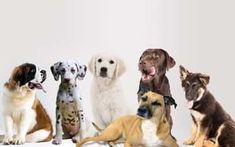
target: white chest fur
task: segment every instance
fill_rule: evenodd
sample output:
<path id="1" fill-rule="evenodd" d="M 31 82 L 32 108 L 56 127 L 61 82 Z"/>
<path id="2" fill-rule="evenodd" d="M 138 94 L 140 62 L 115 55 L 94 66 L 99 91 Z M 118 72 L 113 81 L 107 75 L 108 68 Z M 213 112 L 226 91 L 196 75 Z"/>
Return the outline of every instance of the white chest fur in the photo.
<path id="1" fill-rule="evenodd" d="M 141 127 L 142 129 L 143 135 L 142 142 L 145 146 L 154 147 L 152 146 L 156 147 L 160 146 L 162 141 L 160 140 L 159 139 L 156 135 L 157 134 L 157 130 L 156 130 L 157 128 L 155 123 L 149 120 L 143 120 Z"/>
<path id="2" fill-rule="evenodd" d="M 196 120 L 197 122 L 201 122 L 202 120 L 205 116 L 205 115 L 197 111 L 193 110 L 191 110 L 191 113 Z"/>

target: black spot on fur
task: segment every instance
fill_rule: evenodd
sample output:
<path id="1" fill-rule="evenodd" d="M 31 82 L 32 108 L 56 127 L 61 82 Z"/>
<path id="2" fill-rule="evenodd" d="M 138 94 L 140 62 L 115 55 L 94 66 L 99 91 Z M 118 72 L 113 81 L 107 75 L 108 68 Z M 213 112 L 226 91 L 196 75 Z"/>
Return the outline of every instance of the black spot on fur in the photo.
<path id="1" fill-rule="evenodd" d="M 59 114 L 57 117 L 57 120 L 59 120 L 61 116 Z"/>

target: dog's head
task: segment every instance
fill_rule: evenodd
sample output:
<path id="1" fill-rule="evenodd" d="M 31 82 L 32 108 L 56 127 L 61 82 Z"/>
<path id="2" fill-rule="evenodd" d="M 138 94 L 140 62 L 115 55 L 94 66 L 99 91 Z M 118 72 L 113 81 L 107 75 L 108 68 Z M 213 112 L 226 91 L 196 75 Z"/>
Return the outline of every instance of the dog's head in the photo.
<path id="1" fill-rule="evenodd" d="M 60 76 L 61 78 L 61 82 L 71 84 L 75 84 L 73 83 L 77 80 L 76 79 L 82 80 L 85 77 L 87 69 L 88 68 L 84 65 L 80 64 L 76 61 L 72 60 L 67 60 L 69 61 L 58 62 L 56 63 L 50 68 L 55 80 L 58 81 Z"/>
<path id="2" fill-rule="evenodd" d="M 23 64 L 18 66 L 14 69 L 10 78 L 9 82 L 6 83 L 5 86 L 12 90 L 17 88 L 18 87 L 24 86 L 28 86 L 29 89 L 35 89 L 35 88 L 39 89 L 43 89 L 42 84 L 45 81 L 46 77 L 46 72 L 45 70 L 41 70 L 39 67 L 34 64 L 29 63 L 25 63 Z"/>
<path id="3" fill-rule="evenodd" d="M 115 79 L 121 76 L 125 71 L 125 67 L 124 62 L 120 59 L 116 57 L 106 56 L 96 55 L 98 56 L 93 56 L 89 64 L 89 68 L 92 74 L 93 72 L 94 76 L 99 77 L 105 79 Z"/>
<path id="4" fill-rule="evenodd" d="M 188 102 L 187 103 L 189 109 L 193 108 L 196 102 L 199 102 L 204 94 L 207 88 L 206 88 L 209 82 L 210 77 L 207 75 L 199 73 L 192 73 L 187 70 L 187 69 L 182 66 L 180 66 L 180 77 L 182 85 L 185 91 L 185 96 Z"/>
<path id="5" fill-rule="evenodd" d="M 166 71 L 175 66 L 175 61 L 165 50 L 161 49 L 146 49 L 142 54 L 139 60 L 139 69 L 142 74 L 142 81 L 145 82 L 151 81 L 155 76 L 159 76 L 165 74 Z"/>
<path id="6" fill-rule="evenodd" d="M 137 114 L 138 115 L 146 119 L 157 118 L 161 117 L 164 113 L 165 115 L 165 106 L 168 105 L 174 105 L 176 107 L 177 105 L 175 101 L 172 97 L 168 96 L 163 96 L 154 92 L 148 91 L 150 92 L 145 93 L 141 98 L 140 104 L 138 109 Z"/>

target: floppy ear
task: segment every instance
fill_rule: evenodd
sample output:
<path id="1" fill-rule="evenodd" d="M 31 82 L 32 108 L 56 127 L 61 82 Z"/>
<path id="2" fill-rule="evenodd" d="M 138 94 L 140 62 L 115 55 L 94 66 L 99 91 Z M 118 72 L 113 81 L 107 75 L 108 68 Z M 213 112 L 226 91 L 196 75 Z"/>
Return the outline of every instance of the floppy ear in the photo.
<path id="1" fill-rule="evenodd" d="M 180 73 L 180 77 L 181 81 L 184 81 L 189 73 L 188 70 L 181 65 L 179 67 Z"/>
<path id="2" fill-rule="evenodd" d="M 83 80 L 86 74 L 87 69 L 86 65 L 82 65 L 77 61 L 76 60 L 75 64 L 77 72 L 77 74 L 76 78 L 80 79 L 78 80 Z"/>
<path id="3" fill-rule="evenodd" d="M 164 53 L 165 55 L 165 57 L 167 69 L 168 70 L 173 67 L 174 67 L 176 63 L 175 62 L 175 61 L 165 50 L 161 49 Z"/>
<path id="4" fill-rule="evenodd" d="M 164 99 L 165 105 L 171 105 L 169 106 L 174 105 L 175 109 L 177 106 L 177 105 L 174 99 L 175 98 L 173 98 L 170 96 L 164 96 Z"/>
<path id="5" fill-rule="evenodd" d="M 89 69 L 91 73 L 96 74 L 96 56 L 93 56 L 90 61 L 88 65 Z"/>
<path id="6" fill-rule="evenodd" d="M 58 62 L 56 63 L 52 66 L 50 68 L 55 80 L 58 81 L 59 79 L 59 75 L 60 75 L 59 71 L 58 71 L 62 63 L 63 62 Z"/>
<path id="7" fill-rule="evenodd" d="M 115 75 L 114 74 L 115 78 L 116 78 L 121 76 L 126 70 L 126 68 L 124 62 L 120 59 L 117 58 L 116 60 L 116 64 Z"/>
<path id="8" fill-rule="evenodd" d="M 199 73 L 199 80 L 204 84 L 202 85 L 206 85 L 205 86 L 209 84 L 210 77 L 207 75 Z"/>

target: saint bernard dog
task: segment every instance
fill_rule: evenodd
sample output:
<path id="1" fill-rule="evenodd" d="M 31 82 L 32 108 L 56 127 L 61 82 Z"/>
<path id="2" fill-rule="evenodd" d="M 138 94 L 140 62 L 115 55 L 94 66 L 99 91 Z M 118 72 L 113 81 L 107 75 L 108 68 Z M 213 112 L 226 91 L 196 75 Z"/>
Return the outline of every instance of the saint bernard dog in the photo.
<path id="1" fill-rule="evenodd" d="M 10 78 L 8 82 L 5 83 L 3 91 L 3 98 L 2 96 L 3 104 L 3 115 L 5 127 L 5 135 L 3 140 L 3 144 L 7 145 L 12 144 L 20 145 L 26 142 L 35 142 L 50 141 L 52 138 L 53 128 L 49 117 L 39 100 L 36 97 L 36 89 L 43 89 L 42 84 L 46 78 L 46 70 L 40 70 L 35 64 L 26 63 L 16 67 L 13 71 Z M 16 132 L 16 135 L 13 133 Z"/>

